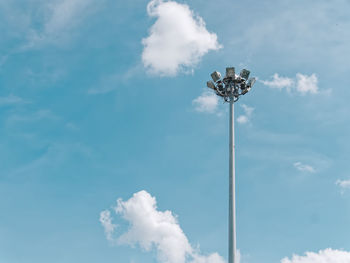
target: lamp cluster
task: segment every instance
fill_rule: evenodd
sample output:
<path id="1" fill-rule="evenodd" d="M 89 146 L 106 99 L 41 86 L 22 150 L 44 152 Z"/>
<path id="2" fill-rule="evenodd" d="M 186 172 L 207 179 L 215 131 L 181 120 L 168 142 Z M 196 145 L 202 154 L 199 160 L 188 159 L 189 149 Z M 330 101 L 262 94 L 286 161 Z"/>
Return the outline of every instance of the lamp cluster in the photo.
<path id="1" fill-rule="evenodd" d="M 246 69 L 242 69 L 239 75 L 235 74 L 235 67 L 226 67 L 226 76 L 222 79 L 220 73 L 216 71 L 211 74 L 212 80 L 207 82 L 207 87 L 214 90 L 218 96 L 223 97 L 226 102 L 229 102 L 232 98 L 233 102 L 238 100 L 240 96 L 246 94 L 252 87 L 256 81 L 254 77 L 249 79 L 250 71 Z"/>

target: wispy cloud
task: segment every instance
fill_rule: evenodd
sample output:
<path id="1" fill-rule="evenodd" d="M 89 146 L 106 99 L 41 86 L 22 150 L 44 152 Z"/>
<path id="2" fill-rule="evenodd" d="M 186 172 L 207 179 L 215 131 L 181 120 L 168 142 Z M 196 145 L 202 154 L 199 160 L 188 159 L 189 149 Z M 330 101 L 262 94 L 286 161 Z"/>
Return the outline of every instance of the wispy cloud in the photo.
<path id="1" fill-rule="evenodd" d="M 265 85 L 271 88 L 284 89 L 290 90 L 294 83 L 293 79 L 286 77 L 282 77 L 277 73 L 276 73 L 272 76 L 271 80 L 262 80 L 261 82 Z"/>
<path id="2" fill-rule="evenodd" d="M 41 0 L 27 1 L 24 3 L 16 1 L 0 1 L 0 14 L 6 24 L 6 28 L 8 35 L 15 38 L 20 43 L 17 47 L 13 47 L 4 58 L 14 53 L 29 50 L 27 49 L 39 48 L 47 44 L 58 45 L 69 42 L 72 37 L 72 33 L 76 31 L 77 26 L 82 24 L 81 22 L 98 8 L 103 1 L 89 0 L 52 0 L 50 1 Z M 0 60 L 0 64 L 4 63 Z"/>
<path id="3" fill-rule="evenodd" d="M 113 240 L 113 234 L 116 228 L 116 225 L 112 223 L 111 213 L 109 210 L 105 210 L 100 213 L 100 217 L 99 220 L 102 225 L 104 229 L 105 234 L 107 239 L 108 240 L 112 242 Z"/>
<path id="4" fill-rule="evenodd" d="M 200 96 L 193 100 L 192 103 L 194 106 L 196 111 L 206 113 L 215 113 L 217 109 L 218 105 L 218 100 L 219 102 L 217 95 L 211 92 L 203 92 Z"/>
<path id="5" fill-rule="evenodd" d="M 118 90 L 118 87 L 128 82 L 132 78 L 136 78 L 140 77 L 141 73 L 139 73 L 143 71 L 143 66 L 140 62 L 134 66 L 130 68 L 123 72 L 120 72 L 107 75 L 101 77 L 101 79 L 92 87 L 88 89 L 87 93 L 90 95 L 101 95 L 113 92 L 114 91 Z"/>
<path id="6" fill-rule="evenodd" d="M 315 168 L 310 165 L 301 163 L 302 162 L 296 162 L 293 164 L 296 169 L 302 172 L 314 173 L 316 172 Z"/>
<path id="7" fill-rule="evenodd" d="M 244 112 L 244 114 L 237 117 L 237 122 L 241 124 L 245 124 L 250 122 L 254 108 L 252 107 L 247 106 L 246 104 L 242 104 L 241 107 L 243 108 Z"/>
<path id="8" fill-rule="evenodd" d="M 4 97 L 0 97 L 0 106 L 16 105 L 21 104 L 27 103 L 29 102 L 17 96 L 11 94 L 8 96 Z"/>
<path id="9" fill-rule="evenodd" d="M 54 1 L 38 3 L 42 6 L 39 7 L 45 11 L 41 12 L 44 13 L 41 29 L 30 28 L 28 42 L 23 48 L 30 48 L 40 46 L 47 43 L 54 44 L 60 43 L 74 27 L 78 25 L 84 17 L 88 14 L 90 10 L 89 8 L 93 2 L 93 0 L 65 0 L 59 1 Z"/>
<path id="10" fill-rule="evenodd" d="M 95 95 L 106 94 L 111 92 L 115 90 L 116 89 L 116 85 L 115 84 L 113 85 L 114 84 L 107 86 L 101 86 L 88 89 L 87 93 L 90 95 Z"/>
<path id="11" fill-rule="evenodd" d="M 344 194 L 345 190 L 350 190 L 350 179 L 348 180 L 342 180 L 338 179 L 336 182 L 336 184 L 339 188 L 340 186 L 341 192 L 342 194 L 343 192 Z"/>
<path id="12" fill-rule="evenodd" d="M 91 148 L 79 143 L 66 143 L 56 142 L 54 143 L 49 143 L 45 152 L 37 158 L 30 161 L 22 165 L 17 166 L 16 168 L 9 172 L 9 176 L 13 177 L 18 176 L 26 176 L 27 178 L 30 176 L 34 176 L 36 177 L 42 175 L 47 176 L 60 167 L 67 165 L 67 162 L 72 162 L 76 161 L 77 156 L 91 160 L 93 152 Z M 47 145 L 47 140 L 42 138 L 34 138 L 36 137 L 30 139 L 37 145 Z"/>
<path id="13" fill-rule="evenodd" d="M 29 122 L 34 122 L 44 120 L 56 120 L 60 118 L 60 117 L 54 114 L 51 110 L 45 110 L 39 110 L 38 111 L 32 112 L 29 114 L 18 114 L 16 113 L 9 116 L 6 123 L 9 124 L 15 124 Z"/>
<path id="14" fill-rule="evenodd" d="M 222 47 L 217 40 L 216 34 L 208 32 L 206 28 L 205 23 L 202 18 L 194 14 L 191 10 L 188 5 L 179 3 L 172 1 L 153 0 L 148 3 L 147 9 L 148 15 L 158 19 L 150 29 L 150 35 L 142 40 L 144 47 L 142 55 L 142 60 L 145 67 L 152 73 L 164 76 L 173 76 L 184 70 L 191 70 L 206 53 L 211 50 L 216 50 Z"/>
<path id="15" fill-rule="evenodd" d="M 337 67 L 337 72 L 345 73 L 348 68 L 348 61 L 344 58 L 344 54 L 349 54 L 350 48 L 348 44 L 350 37 L 350 31 L 345 29 L 350 28 L 350 23 L 349 19 L 344 19 L 350 6 L 349 1 L 345 0 L 340 0 L 335 3 L 339 7 L 334 11 L 334 15 L 329 15 L 329 10 L 334 7 L 335 2 L 330 1 L 315 2 L 311 1 L 303 2 L 303 8 L 300 8 L 300 1 L 288 1 L 288 9 L 283 1 L 276 2 L 276 7 L 270 10 L 266 9 L 264 13 L 258 14 L 245 23 L 239 38 L 234 35 L 231 37 L 233 42 L 244 46 L 248 50 L 254 50 L 260 52 L 278 54 L 275 52 L 283 52 L 277 56 L 282 60 L 287 59 L 289 65 L 297 66 L 301 63 L 310 65 L 316 61 L 327 61 L 327 68 Z"/>
<path id="16" fill-rule="evenodd" d="M 214 253 L 207 256 L 201 254 L 199 250 L 192 247 L 183 231 L 178 223 L 177 218 L 171 211 L 159 211 L 157 208 L 157 203 L 155 198 L 145 191 L 141 191 L 134 194 L 129 200 L 125 201 L 118 199 L 115 209 L 115 213 L 120 216 L 130 224 L 129 229 L 117 239 L 119 244 L 126 244 L 133 245 L 138 244 L 143 250 L 148 251 L 155 249 L 157 253 L 157 258 L 160 263 L 184 263 L 188 262 L 195 263 L 225 263 L 224 259 L 218 254 Z M 111 237 L 115 228 L 111 220 L 110 214 L 104 210 L 101 215 L 107 238 Z"/>
<path id="17" fill-rule="evenodd" d="M 294 255 L 293 255 L 291 259 L 287 258 L 283 258 L 280 263 L 346 263 L 350 262 L 350 252 L 345 251 L 341 250 L 334 250 L 330 248 L 327 249 L 323 250 L 321 250 L 317 253 L 313 252 L 306 252 L 304 256 Z"/>
<path id="18" fill-rule="evenodd" d="M 279 74 L 275 73 L 271 78 L 270 80 L 261 80 L 261 83 L 271 88 L 281 89 L 279 90 L 286 89 L 288 93 L 294 91 L 302 95 L 306 95 L 308 93 L 312 94 L 316 94 L 319 92 L 318 81 L 316 74 L 311 74 L 310 76 L 299 73 L 297 73 L 295 78 L 283 77 L 279 76 Z"/>

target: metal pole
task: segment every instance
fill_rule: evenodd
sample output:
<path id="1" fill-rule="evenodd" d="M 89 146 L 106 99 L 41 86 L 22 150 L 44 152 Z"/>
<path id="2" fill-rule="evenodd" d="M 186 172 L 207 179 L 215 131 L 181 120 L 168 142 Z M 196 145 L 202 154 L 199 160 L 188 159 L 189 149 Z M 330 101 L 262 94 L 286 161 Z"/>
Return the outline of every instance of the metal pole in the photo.
<path id="1" fill-rule="evenodd" d="M 234 128 L 234 100 L 232 96 L 230 99 L 230 106 L 229 129 L 229 259 L 228 263 L 238 263 L 236 260 L 236 226 L 235 191 L 235 163 Z"/>
<path id="2" fill-rule="evenodd" d="M 228 67 L 226 70 L 226 76 L 222 78 L 219 72 L 215 71 L 211 74 L 212 80 L 207 82 L 207 87 L 215 91 L 216 94 L 224 99 L 224 101 L 230 103 L 229 124 L 229 225 L 229 248 L 228 263 L 238 263 L 236 245 L 236 214 L 235 191 L 235 156 L 234 133 L 234 103 L 238 100 L 241 95 L 245 95 L 252 87 L 257 80 L 254 78 L 249 78 L 250 71 L 246 69 L 242 69 L 238 77 L 235 73 L 235 67 Z"/>

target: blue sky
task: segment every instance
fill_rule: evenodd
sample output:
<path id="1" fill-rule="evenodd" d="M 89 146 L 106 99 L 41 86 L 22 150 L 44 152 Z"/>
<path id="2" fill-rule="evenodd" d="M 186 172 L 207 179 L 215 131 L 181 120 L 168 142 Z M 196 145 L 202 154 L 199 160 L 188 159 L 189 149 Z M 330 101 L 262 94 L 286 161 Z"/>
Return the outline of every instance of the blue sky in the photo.
<path id="1" fill-rule="evenodd" d="M 208 92 L 205 84 L 213 70 L 224 72 L 226 66 L 250 69 L 258 81 L 250 93 L 240 99 L 235 106 L 236 122 L 237 239 L 242 263 L 350 263 L 350 141 L 349 104 L 350 2 L 346 0 L 322 1 L 281 0 L 277 1 L 170 1 L 53 0 L 49 1 L 37 0 L 20 1 L 0 0 L 0 193 L 0 263 L 101 262 L 221 263 L 227 260 L 228 106 Z"/>

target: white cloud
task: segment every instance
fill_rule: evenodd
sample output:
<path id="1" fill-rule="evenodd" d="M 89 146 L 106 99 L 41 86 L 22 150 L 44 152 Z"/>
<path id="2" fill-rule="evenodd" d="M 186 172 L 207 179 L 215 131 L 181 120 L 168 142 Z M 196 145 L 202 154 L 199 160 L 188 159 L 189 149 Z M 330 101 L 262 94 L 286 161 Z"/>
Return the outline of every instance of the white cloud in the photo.
<path id="1" fill-rule="evenodd" d="M 288 91 L 294 84 L 294 83 L 293 79 L 286 77 L 281 77 L 276 73 L 272 76 L 272 80 L 269 80 L 261 81 L 263 84 L 271 88 L 284 89 L 285 87 Z"/>
<path id="2" fill-rule="evenodd" d="M 205 23 L 202 18 L 194 14 L 186 4 L 182 4 L 172 1 L 153 0 L 148 3 L 147 9 L 149 16 L 158 18 L 150 29 L 150 35 L 142 40 L 144 47 L 142 55 L 142 60 L 144 65 L 151 73 L 163 76 L 175 76 L 179 71 L 192 69 L 207 52 L 211 50 L 216 50 L 222 47 L 218 44 L 216 34 L 208 32 L 206 28 Z"/>
<path id="3" fill-rule="evenodd" d="M 241 107 L 243 108 L 244 112 L 244 114 L 239 116 L 238 115 L 237 122 L 241 124 L 245 124 L 249 122 L 250 122 L 251 117 L 254 110 L 254 108 L 252 107 L 247 106 L 246 104 L 242 104 Z"/>
<path id="4" fill-rule="evenodd" d="M 211 92 L 203 92 L 202 95 L 201 95 L 192 101 L 192 103 L 194 106 L 196 111 L 200 112 L 213 113 L 216 111 L 218 104 L 218 96 Z"/>
<path id="5" fill-rule="evenodd" d="M 306 251 L 305 256 L 294 255 L 291 259 L 286 258 L 282 258 L 281 263 L 349 263 L 350 261 L 350 252 L 339 250 L 335 250 L 328 248 L 329 249 L 321 250 L 317 253 L 313 252 L 307 252 Z"/>
<path id="6" fill-rule="evenodd" d="M 243 124 L 248 123 L 249 120 L 247 116 L 245 115 L 239 115 L 241 116 L 237 117 L 237 122 Z"/>
<path id="7" fill-rule="evenodd" d="M 301 94 L 301 95 L 305 95 L 308 93 L 312 94 L 316 94 L 319 92 L 318 81 L 316 74 L 314 74 L 310 75 L 310 76 L 299 73 L 297 73 L 295 78 L 294 79 L 287 77 L 281 77 L 276 73 L 272 76 L 272 80 L 262 80 L 261 82 L 265 85 L 271 88 L 276 88 L 281 90 L 286 88 L 287 92 L 295 91 Z"/>
<path id="8" fill-rule="evenodd" d="M 213 254 L 208 255 L 210 256 L 196 255 L 197 254 L 192 255 L 193 259 L 188 263 L 226 263 L 222 257 L 217 253 L 213 253 Z M 239 263 L 239 256 L 237 259 L 237 263 Z"/>
<path id="9" fill-rule="evenodd" d="M 176 216 L 170 211 L 158 211 L 157 206 L 156 199 L 145 191 L 141 191 L 134 194 L 129 200 L 125 201 L 118 199 L 117 204 L 115 208 L 115 212 L 128 222 L 130 226 L 128 230 L 118 238 L 118 243 L 123 244 L 128 244 L 132 246 L 138 243 L 146 252 L 156 248 L 158 262 L 165 263 L 225 263 L 224 259 L 216 253 L 211 254 L 207 256 L 200 254 L 200 252 L 192 247 L 179 224 Z M 110 214 L 106 217 L 110 219 Z M 103 213 L 106 214 L 105 210 Z"/>
<path id="10" fill-rule="evenodd" d="M 341 189 L 341 193 L 344 193 L 346 189 L 350 189 L 350 179 L 348 180 L 340 180 L 340 179 L 336 181 L 336 185 L 340 187 Z"/>
<path id="11" fill-rule="evenodd" d="M 104 229 L 104 230 L 107 240 L 112 241 L 113 241 L 113 234 L 115 230 L 116 226 L 116 225 L 112 223 L 112 221 L 111 214 L 109 210 L 105 210 L 101 212 L 100 215 L 99 221 L 100 221 Z"/>
<path id="12" fill-rule="evenodd" d="M 296 162 L 293 164 L 296 169 L 303 172 L 315 173 L 315 171 L 314 167 L 310 166 L 311 165 L 304 164 L 300 162 Z"/>
<path id="13" fill-rule="evenodd" d="M 133 195 L 133 197 L 127 201 L 118 200 L 116 211 L 119 214 L 130 223 L 130 229 L 119 238 L 120 243 L 132 244 L 139 243 L 142 248 L 148 251 L 154 246 L 156 246 L 159 260 L 162 262 L 185 262 L 186 254 L 192 253 L 192 249 L 184 233 L 178 224 L 176 217 L 169 211 L 162 212 L 157 210 L 155 198 L 145 191 L 141 191 Z"/>
<path id="14" fill-rule="evenodd" d="M 317 87 L 318 81 L 317 76 L 314 74 L 313 74 L 309 76 L 298 73 L 296 76 L 297 80 L 297 83 L 296 90 L 302 94 L 305 94 L 309 92 L 309 93 L 314 94 L 318 93 L 318 85 Z"/>

